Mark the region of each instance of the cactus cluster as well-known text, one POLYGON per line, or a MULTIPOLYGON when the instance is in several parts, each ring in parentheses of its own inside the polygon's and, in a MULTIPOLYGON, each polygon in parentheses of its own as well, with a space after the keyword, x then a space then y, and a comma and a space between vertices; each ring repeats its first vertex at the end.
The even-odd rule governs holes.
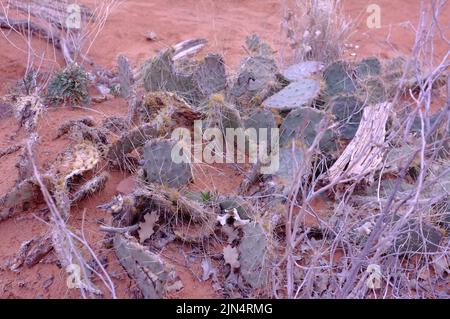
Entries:
POLYGON ((213 93, 218 92, 224 89, 226 85, 226 77, 223 59, 220 55, 214 54, 210 54, 198 63, 182 61, 185 65, 178 65, 173 61, 175 50, 171 48, 164 51, 148 63, 142 70, 143 76, 144 88, 148 91, 163 91, 174 92, 191 104, 198 106, 213 93))
POLYGON ((278 69, 275 62, 272 58, 261 56, 255 56, 253 57, 247 57, 241 64, 239 72, 228 94, 228 99, 242 109, 247 109, 252 107, 252 100, 257 104, 263 100, 265 96, 277 91, 279 85, 277 77, 278 69))

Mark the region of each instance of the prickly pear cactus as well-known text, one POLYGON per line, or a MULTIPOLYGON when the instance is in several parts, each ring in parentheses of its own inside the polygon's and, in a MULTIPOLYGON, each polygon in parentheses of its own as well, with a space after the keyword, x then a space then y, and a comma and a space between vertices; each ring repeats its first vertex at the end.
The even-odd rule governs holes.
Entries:
POLYGON ((357 64, 355 68, 355 75, 358 79, 362 79, 375 76, 379 76, 381 73, 381 64, 379 60, 375 57, 370 57, 365 59, 364 59, 357 64))
MULTIPOLYGON (((190 164, 185 162, 179 163, 175 163, 172 158, 172 150, 176 143, 174 141, 159 139, 155 139, 148 142, 144 147, 144 168, 146 180, 149 182, 159 183, 170 187, 177 188, 182 186, 190 182, 192 178, 191 168, 190 164)), ((182 154, 176 154, 180 156, 182 154)))
POLYGON ((318 97, 321 89, 321 84, 319 80, 309 79, 302 79, 297 81, 290 84, 286 87, 281 90, 268 98, 263 102, 263 106, 267 108, 280 110, 283 111, 307 106, 311 106, 313 100, 318 97))
POLYGON ((352 71, 347 63, 343 61, 340 61, 333 63, 326 68, 324 72, 324 77, 326 84, 325 95, 329 96, 333 96, 343 94, 351 94, 356 90, 356 86, 354 81, 352 77, 352 71))
POLYGON ((358 94, 361 100, 366 102, 366 104, 375 104, 380 103, 386 101, 387 97, 387 92, 383 82, 380 77, 371 77, 373 78, 368 78, 362 81, 358 85, 358 94))
POLYGON ((306 61, 301 63, 291 65, 283 72, 283 76, 288 80, 292 82, 298 81, 307 78, 309 78, 315 75, 320 75, 324 69, 324 65, 322 62, 314 61, 306 61))
POLYGON ((243 127, 243 122, 240 115, 239 111, 231 104, 226 102, 224 97, 220 93, 212 95, 208 104, 208 108, 206 118, 206 127, 217 127, 225 134, 227 128, 239 128, 243 127))
POLYGON ((385 82, 388 94, 391 95, 395 93, 398 88, 406 89, 415 87, 418 81, 417 74, 422 74, 414 61, 408 59, 400 56, 387 60, 384 64, 382 68, 382 73, 383 81, 385 82))
POLYGON ((331 100, 330 105, 331 111, 337 121, 338 121, 339 125, 337 129, 340 138, 346 140, 350 140, 354 137, 357 130, 362 117, 363 107, 363 103, 359 99, 354 96, 338 96, 331 100))
POLYGON ((254 112, 247 117, 244 122, 244 125, 246 129, 250 128, 254 128, 256 131, 257 142, 261 140, 260 129, 267 129, 267 133, 265 137, 267 142, 270 146, 271 136, 271 129, 277 127, 274 114, 269 110, 265 109, 261 109, 254 112))
POLYGON ((195 105, 199 105, 213 93, 224 89, 226 85, 226 77, 223 59, 220 55, 212 54, 208 55, 205 59, 197 64, 191 63, 187 66, 183 66, 183 70, 178 69, 173 60, 174 50, 170 49, 162 52, 145 66, 142 68, 144 87, 147 91, 161 91, 159 90, 174 92, 191 104, 195 105))
MULTIPOLYGON (((303 163, 302 159, 300 147, 301 147, 301 142, 297 140, 292 140, 292 144, 280 148, 279 153, 279 166, 277 171, 273 175, 273 180, 278 184, 284 186, 288 190, 292 184, 293 181, 296 174, 299 170, 301 166, 310 165, 307 163, 303 163)), ((309 172, 308 168, 305 173, 309 172)))
POLYGON ((223 57, 217 54, 208 54, 200 63, 193 73, 193 78, 202 100, 208 97, 212 94, 220 91, 226 88, 226 75, 224 62, 223 57))
POLYGON ((159 299, 164 296, 165 286, 170 277, 171 270, 157 254, 152 253, 136 242, 129 238, 124 237, 123 235, 117 234, 114 238, 113 243, 115 252, 119 261, 131 278, 134 279, 142 294, 145 299, 159 299))
POLYGON ((253 288, 260 288, 267 285, 269 271, 267 259, 268 243, 268 235, 260 224, 250 223, 243 226, 243 232, 244 234, 238 249, 239 251, 239 256, 240 272, 246 283, 250 285, 253 288))
POLYGON ((275 92, 281 88, 277 77, 278 69, 273 58, 264 56, 251 56, 242 61, 238 75, 228 94, 228 100, 234 103, 238 106, 244 109, 248 108, 259 101, 259 103, 263 101, 265 97, 275 92))
POLYGON ((252 55, 257 56, 264 56, 271 57, 274 52, 270 46, 266 43, 262 41, 261 40, 258 35, 254 34, 246 37, 246 46, 248 50, 252 55))
POLYGON ((120 84, 120 93, 122 97, 126 99, 130 97, 134 81, 132 69, 129 61, 126 56, 120 54, 117 60, 118 64, 118 76, 120 84))
MULTIPOLYGON (((280 145, 285 145, 294 138, 299 138, 305 142, 307 146, 310 146, 313 142, 317 134, 320 129, 319 124, 325 116, 324 112, 307 107, 292 110, 284 120, 280 128, 280 145)), ((335 141, 335 134, 328 128, 323 135, 319 145, 321 151, 328 154, 333 152, 337 149, 335 141)))

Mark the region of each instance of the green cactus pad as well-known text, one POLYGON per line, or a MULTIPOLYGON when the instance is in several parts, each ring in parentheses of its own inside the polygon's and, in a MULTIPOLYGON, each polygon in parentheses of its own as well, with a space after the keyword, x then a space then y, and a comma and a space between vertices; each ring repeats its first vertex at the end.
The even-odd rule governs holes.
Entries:
POLYGON ((338 130, 337 128, 339 137, 346 140, 350 140, 354 137, 357 130, 362 117, 363 108, 363 104, 360 100, 353 96, 339 96, 330 101, 330 105, 331 111, 335 118, 339 123, 338 130))
MULTIPOLYGON (((319 128, 318 125, 325 116, 324 112, 311 108, 305 107, 292 110, 284 120, 280 129, 280 145, 285 145, 294 138, 301 138, 309 146, 314 140, 319 128)), ((331 130, 327 130, 319 143, 320 150, 325 153, 333 153, 337 148, 334 134, 331 130)))
POLYGON ((172 159, 171 153, 176 142, 168 140, 156 139, 154 140, 148 141, 144 147, 144 161, 145 159, 144 167, 146 179, 149 182, 154 182, 171 187, 177 188, 190 182, 192 178, 191 168, 189 163, 175 163, 172 159))
POLYGON ((343 94, 350 94, 354 92, 356 88, 354 81, 351 76, 352 72, 348 64, 342 61, 339 61, 332 64, 325 69, 324 73, 324 77, 326 84, 325 94, 328 96, 333 96, 343 94))
POLYGON ((362 79, 373 76, 377 76, 381 74, 381 64, 379 60, 377 58, 373 57, 369 57, 369 58, 364 59, 359 63, 356 65, 355 70, 355 74, 358 79, 362 79))
POLYGON ((322 62, 314 61, 305 61, 305 62, 294 64, 289 67, 283 72, 283 76, 290 81, 294 82, 299 81, 303 79, 308 78, 314 75, 322 72, 324 65, 322 62))
POLYGON ((306 106, 310 106, 313 100, 318 97, 321 87, 320 81, 312 79, 303 79, 292 83, 277 93, 271 96, 263 102, 263 107, 270 108, 280 110, 289 110, 306 106))

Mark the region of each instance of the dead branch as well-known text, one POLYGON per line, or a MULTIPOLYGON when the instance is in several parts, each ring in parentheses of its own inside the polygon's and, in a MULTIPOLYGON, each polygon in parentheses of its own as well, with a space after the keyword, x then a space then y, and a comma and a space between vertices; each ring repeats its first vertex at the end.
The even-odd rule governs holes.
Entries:
POLYGON ((373 174, 380 166, 383 160, 385 135, 386 133, 386 125, 392 103, 385 102, 379 104, 368 106, 364 109, 363 116, 355 136, 346 148, 343 153, 329 170, 328 177, 331 182, 341 179, 345 179, 370 175, 367 180, 371 181, 373 178, 373 174))
MULTIPOLYGON (((22 12, 44 20, 61 29, 65 28, 65 22, 67 15, 67 9, 69 5, 73 3, 72 1, 64 0, 9 0, 8 3, 10 6, 22 12)), ((86 21, 95 17, 88 7, 79 4, 78 6, 80 9, 80 14, 82 21, 86 21)))

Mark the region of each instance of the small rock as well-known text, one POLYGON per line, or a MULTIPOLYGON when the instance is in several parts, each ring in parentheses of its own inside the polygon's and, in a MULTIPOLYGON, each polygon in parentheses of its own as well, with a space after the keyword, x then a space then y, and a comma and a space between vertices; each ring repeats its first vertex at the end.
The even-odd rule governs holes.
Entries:
POLYGON ((97 103, 102 103, 106 101, 107 100, 107 96, 105 95, 97 95, 92 97, 92 102, 97 103))
POLYGON ((157 40, 157 36, 155 32, 151 31, 147 32, 146 31, 145 36, 148 41, 155 41, 157 40))

